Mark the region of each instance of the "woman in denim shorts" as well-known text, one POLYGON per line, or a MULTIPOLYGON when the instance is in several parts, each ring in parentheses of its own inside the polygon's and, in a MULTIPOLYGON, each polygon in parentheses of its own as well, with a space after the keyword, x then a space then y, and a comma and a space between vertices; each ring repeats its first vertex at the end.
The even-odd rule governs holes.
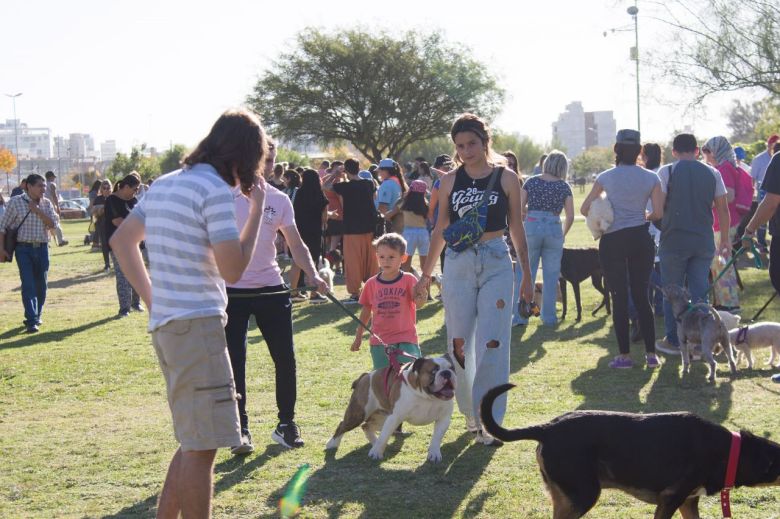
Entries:
MULTIPOLYGON (((468 429, 476 435, 475 441, 487 445, 499 445, 499 441, 480 429, 478 407, 487 389, 508 381, 509 369, 514 274, 508 247, 503 235, 507 225, 524 273, 529 270, 526 239, 521 216, 521 187, 518 175, 497 166, 505 163, 504 158, 492 152, 490 131, 484 121, 472 114, 464 114, 455 121, 451 130, 451 136, 456 148, 455 162, 459 169, 442 178, 439 193, 439 217, 431 237, 431 243, 417 290, 428 289, 436 259, 445 245, 443 230, 480 204, 493 174, 497 177, 487 201, 487 221, 482 236, 476 244, 460 252, 447 248, 447 268, 443 283, 443 299, 448 340, 448 351, 456 361, 457 386, 456 397, 460 411, 465 415, 468 429)), ((506 398, 498 398, 494 407, 494 417, 501 424, 506 408, 506 398)), ((529 302, 533 296, 530 281, 524 278, 521 285, 521 297, 529 302)))

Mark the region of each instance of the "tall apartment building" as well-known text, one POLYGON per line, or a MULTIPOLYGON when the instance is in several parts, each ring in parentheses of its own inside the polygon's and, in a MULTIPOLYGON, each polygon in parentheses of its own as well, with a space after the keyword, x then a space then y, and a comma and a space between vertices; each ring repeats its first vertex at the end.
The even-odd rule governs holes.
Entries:
POLYGON ((17 154, 20 159, 47 159, 51 157, 51 149, 52 143, 51 132, 49 128, 37 128, 31 127, 19 120, 7 119, 4 123, 0 123, 0 147, 6 148, 17 154), (16 150, 17 140, 17 131, 18 133, 18 154, 16 150))
POLYGON ((610 147, 614 142, 616 131, 616 123, 612 111, 605 111, 585 112, 581 102, 575 101, 566 106, 566 111, 559 115, 558 120, 552 125, 553 133, 553 139, 561 143, 566 149, 567 155, 571 158, 575 157, 590 147, 610 147))
POLYGON ((109 140, 104 142, 100 143, 100 157, 102 161, 113 161, 116 157, 117 151, 116 140, 109 140))

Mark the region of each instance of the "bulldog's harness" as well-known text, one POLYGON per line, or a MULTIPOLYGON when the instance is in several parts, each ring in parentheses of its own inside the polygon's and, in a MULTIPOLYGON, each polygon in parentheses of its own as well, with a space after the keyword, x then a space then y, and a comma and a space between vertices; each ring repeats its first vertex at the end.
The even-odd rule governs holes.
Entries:
POLYGON ((742 344, 746 343, 749 326, 747 324, 746 326, 740 327, 737 334, 736 339, 736 344, 742 344))
MULTIPOLYGON (((397 357, 405 357, 409 359, 413 362, 418 358, 413 356, 394 346, 387 345, 382 341, 390 365, 387 369, 384 379, 384 385, 385 393, 388 398, 390 397, 391 383, 392 378, 396 380, 400 379, 403 383, 408 383, 402 374, 402 370, 411 362, 401 364, 397 357)), ((376 336, 381 342, 381 338, 376 336)))

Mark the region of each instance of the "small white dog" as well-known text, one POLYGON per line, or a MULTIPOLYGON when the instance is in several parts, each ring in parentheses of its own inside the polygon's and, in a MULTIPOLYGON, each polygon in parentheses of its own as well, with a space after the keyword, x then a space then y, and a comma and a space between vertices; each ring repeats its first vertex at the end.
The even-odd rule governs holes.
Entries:
POLYGON ((737 350, 736 361, 738 365, 744 355, 747 359, 749 369, 753 369, 754 358, 751 351, 763 347, 771 347, 770 359, 765 364, 775 367, 776 361, 780 360, 780 324, 771 322, 760 322, 739 328, 734 328, 729 330, 729 334, 730 340, 737 350))
POLYGON ((330 263, 328 259, 323 256, 318 262, 318 272, 320 277, 326 282, 328 286, 330 291, 333 292, 334 288, 334 280, 335 274, 331 267, 330 263))
POLYGON ((586 219, 586 223, 594 238, 594 240, 598 240, 609 228, 612 224, 614 220, 614 214, 612 206, 607 198, 605 193, 602 193, 600 197, 595 199, 591 205, 586 219))
POLYGON ((720 315, 721 319, 727 330, 739 327, 741 319, 741 316, 733 314, 729 312, 723 310, 719 310, 716 312, 720 315))

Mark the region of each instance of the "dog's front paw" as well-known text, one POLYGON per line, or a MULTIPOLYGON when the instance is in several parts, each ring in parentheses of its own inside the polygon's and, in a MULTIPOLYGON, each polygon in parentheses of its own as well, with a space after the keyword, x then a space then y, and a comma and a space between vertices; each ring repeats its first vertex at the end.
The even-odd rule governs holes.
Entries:
POLYGON ((436 463, 440 462, 442 460, 442 456, 439 448, 435 449, 431 448, 428 452, 427 460, 431 462, 436 463))
POLYGON ((369 451, 368 456, 372 459, 377 460, 381 460, 383 457, 383 452, 375 447, 369 451))

